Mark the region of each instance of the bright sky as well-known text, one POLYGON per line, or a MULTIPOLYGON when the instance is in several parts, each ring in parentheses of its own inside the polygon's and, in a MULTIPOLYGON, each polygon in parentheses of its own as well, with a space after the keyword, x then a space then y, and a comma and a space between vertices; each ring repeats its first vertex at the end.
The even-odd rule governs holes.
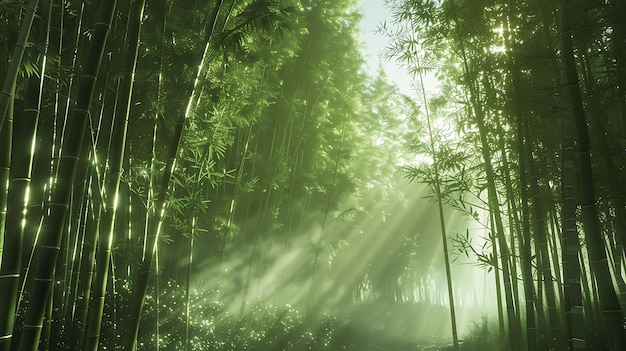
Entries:
MULTIPOLYGON (((401 92, 410 96, 415 97, 415 92, 411 82, 411 78, 400 65, 394 61, 390 61, 382 57, 382 53, 388 44, 388 39, 376 30, 385 22, 388 28, 394 30, 392 15, 390 9, 384 6, 386 0, 361 0, 363 12, 363 19, 361 25, 361 43, 363 54, 366 60, 367 66, 371 73, 374 74, 379 62, 381 62, 384 70, 391 82, 398 86, 401 92)), ((430 93, 435 92, 439 90, 439 82, 431 72, 424 77, 426 91, 430 93)))
POLYGON ((379 62, 381 62, 386 73, 390 80, 398 86, 404 94, 412 95, 411 80, 408 74, 397 64, 382 57, 382 52, 387 45, 388 39, 381 34, 377 32, 377 28, 385 21, 389 27, 393 22, 392 16, 390 10, 384 6, 385 0, 361 0, 363 9, 363 18, 361 31, 362 35, 361 39, 364 57, 371 72, 375 72, 379 62))

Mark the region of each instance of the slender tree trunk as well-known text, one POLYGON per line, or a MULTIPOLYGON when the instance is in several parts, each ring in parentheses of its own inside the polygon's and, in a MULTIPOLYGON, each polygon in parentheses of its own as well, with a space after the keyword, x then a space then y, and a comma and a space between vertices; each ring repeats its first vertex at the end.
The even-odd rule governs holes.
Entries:
POLYGON ((47 303, 44 321, 38 351, 48 351, 50 348, 52 324, 53 322, 54 300, 54 289, 49 290, 49 295, 47 299, 47 303))
POLYGON ((458 340, 457 324, 456 319, 454 292, 452 282, 450 263, 447 240, 446 229, 446 224, 443 207, 443 197, 441 193, 441 188, 439 162, 436 149, 433 131, 431 123, 428 99, 426 94, 419 57, 416 56, 419 80, 422 96, 424 103, 425 115, 427 123, 430 151, 433 160, 434 176, 434 187, 439 213, 439 223, 441 232, 446 274, 447 289, 450 307, 451 326, 454 350, 458 350, 459 345, 458 340))
MULTIPOLYGON (((517 264, 516 247, 515 243, 517 238, 520 234, 520 223, 515 195, 513 188, 509 167, 508 168, 509 162, 508 153, 505 146, 504 133, 498 117, 496 117, 495 121, 498 134, 498 143, 502 159, 504 177, 505 177, 504 181, 507 197, 507 201, 510 206, 510 213, 509 217, 510 221, 509 228, 511 248, 511 275, 514 300, 519 307, 519 294, 518 271, 517 264)), ((521 307, 517 309, 521 311, 521 307)))
POLYGON ((538 260, 539 265, 538 270, 541 274, 542 279, 545 291, 545 296, 548 308, 548 324, 550 328, 549 338, 558 340, 560 332, 559 320, 555 293, 554 282, 550 262, 551 261, 549 253, 547 240, 546 215, 539 189, 538 179, 534 178, 531 182, 531 191, 533 194, 533 215, 535 226, 535 241, 537 242, 539 259, 538 260))
MULTIPOLYGON (((501 341, 505 343, 506 337, 506 330, 505 323, 502 300, 502 293, 500 273, 500 267, 499 262, 497 258, 499 256, 498 252, 498 248, 495 237, 494 233, 489 233, 489 240, 492 247, 493 253, 492 262, 494 273, 494 278, 496 294, 496 303, 498 315, 498 319, 499 335, 501 341)), ((495 227, 493 216, 490 212, 489 216, 490 222, 490 229, 495 227)))
MULTIPOLYGON (((125 349, 129 351, 135 351, 137 348, 137 338, 142 311, 147 291, 148 282, 152 268, 160 231, 165 215, 166 201, 168 197, 170 181, 174 170, 177 156, 181 143, 184 128, 187 118, 191 115, 195 99, 197 85, 205 66, 209 53, 211 33, 208 33, 204 48, 204 51, 199 62, 197 74, 192 86, 188 103, 184 112, 178 119, 175 124, 164 172, 161 182, 160 192, 155 204, 156 218, 151 220, 147 229, 148 239, 145 243, 145 256, 139 266, 137 279, 133 285, 133 298, 135 303, 130 313, 130 318, 128 322, 129 328, 129 333, 125 342, 125 349)), ((216 12, 218 12, 220 4, 216 8, 216 12)))
POLYGON ((97 77, 115 7, 116 0, 112 0, 103 3, 99 13, 100 20, 97 25, 89 53, 84 62, 84 69, 80 84, 80 92, 73 112, 68 122, 66 137, 61 152, 57 184, 52 194, 52 200, 49 207, 49 213, 34 256, 34 278, 33 289, 30 302, 26 309, 23 329, 19 344, 19 351, 36 350, 38 346, 45 310, 48 293, 52 287, 52 281, 64 228, 66 216, 77 167, 77 161, 80 154, 84 134, 85 134, 94 87, 97 77))
POLYGON ((73 241, 73 250, 74 256, 67 262, 70 266, 67 273, 65 295, 63 301, 63 309, 64 319, 68 321, 72 321, 74 317, 75 307, 77 300, 78 287, 80 270, 81 265, 84 267, 82 260, 84 256, 85 248, 85 237, 87 225, 87 219, 92 213, 89 208, 91 203, 88 188, 91 184, 89 180, 91 179, 91 175, 87 175, 81 191, 83 197, 80 199, 79 212, 75 221, 75 230, 77 233, 73 241))
MULTIPOLYGON (((10 236, 7 238, 5 227, 7 215, 7 208, 9 192, 10 191, 9 184, 12 151, 13 119, 13 100, 11 97, 5 125, 0 131, 0 264, 4 263, 1 267, 0 273, 4 273, 0 275, 0 297, 5 296, 10 299, 10 292, 7 290, 5 295, 4 287, 9 285, 5 283, 12 279, 11 275, 5 275, 4 270, 15 262, 6 263, 13 252, 5 253, 5 246, 11 246, 15 244, 10 236)), ((0 327, 1 337, 6 335, 4 318, 0 316, 0 327)), ((7 300, 0 300, 0 312, 6 309, 10 309, 10 306, 4 306, 5 301, 10 304, 11 302, 7 300)))
POLYGON ((504 229, 495 181, 495 173, 493 169, 492 163, 491 151, 487 137, 487 132, 484 117, 484 112, 481 103, 478 99, 474 86, 469 77, 470 71, 465 60, 465 67, 466 77, 470 89, 471 101, 479 131, 483 159, 487 181, 487 186, 490 209, 494 217, 494 222, 495 226, 493 235, 497 238, 497 243, 500 252, 506 304, 508 324, 509 324, 509 338, 510 346, 513 351, 519 350, 521 341, 519 321, 516 311, 512 291, 509 261, 509 251, 504 233, 504 229))
MULTIPOLYGON (((598 99, 593 85, 596 79, 593 74, 590 62, 585 54, 580 58, 585 87, 589 97, 588 102, 589 109, 593 115, 588 120, 591 132, 593 131, 594 141, 598 146, 598 155, 602 162, 604 169, 607 186, 611 193, 608 199, 615 213, 613 220, 616 231, 616 240, 624 249, 626 246, 626 209, 624 201, 625 189, 624 184, 620 181, 619 172, 615 166, 607 139, 607 134, 602 119, 602 112, 601 103, 598 99)), ((626 252, 622 252, 622 257, 616 261, 620 261, 626 257, 626 252)), ((621 90, 624 90, 623 84, 618 84, 621 90)), ((624 294, 623 290, 620 290, 620 295, 624 294)), ((622 301, 623 305, 626 301, 622 301)))
POLYGON ((598 217, 591 161, 591 149, 588 132, 587 121, 580 92, 578 75, 574 58, 574 53, 571 24, 569 21, 572 1, 565 0, 561 13, 561 47, 562 55, 561 59, 569 97, 569 103, 577 136, 577 152, 579 156, 579 169, 581 182, 579 192, 579 197, 582 209, 582 220, 591 268, 594 274, 598 288, 600 304, 609 338, 610 351, 626 350, 626 337, 624 331, 623 314, 615 291, 607 260, 607 255, 605 250, 602 229, 598 217))
MULTIPOLYGON (((46 70, 46 62, 43 57, 39 59, 40 77, 33 75, 29 78, 24 105, 24 110, 20 118, 13 122, 13 142, 10 135, 0 136, 2 142, 14 144, 1 147, 3 160, 10 161, 8 157, 12 152, 14 161, 9 174, 11 183, 7 192, 0 191, 0 216, 0 242, 2 238, 2 232, 4 228, 4 251, 0 260, 3 262, 0 269, 0 316, 6 316, 6 320, 0 318, 0 350, 7 350, 11 342, 10 334, 13 327, 13 322, 19 287, 19 277, 21 265, 24 228, 22 224, 28 203, 27 195, 30 182, 34 156, 34 148, 41 101, 41 94, 43 87, 46 70), (8 197, 6 217, 14 219, 5 223, 3 216, 5 207, 2 203, 3 199, 7 199, 4 195, 8 197)), ((51 1, 45 1, 42 7, 40 16, 44 19, 44 25, 39 27, 39 36, 45 44, 44 56, 47 52, 48 35, 50 23, 51 1)), ((8 179, 2 180, 4 173, 0 170, 0 184, 9 184, 8 179)), ((11 134, 11 129, 9 125, 0 133, 11 134)), ((4 167, 0 167, 3 171, 8 169, 8 164, 4 167)))
POLYGON ((544 206, 544 201, 541 190, 541 186, 539 177, 536 173, 537 166, 533 162, 533 155, 531 138, 527 126, 525 126, 526 132, 526 156, 531 167, 527 168, 530 179, 530 188, 532 196, 532 205, 534 224, 534 236, 536 244, 538 271, 541 275, 541 280, 543 283, 548 310, 548 325, 550 329, 548 336, 550 340, 551 348, 555 340, 559 343, 560 331, 560 320, 558 314, 554 284, 554 279, 552 274, 551 259, 549 252, 548 244, 547 211, 544 206))
POLYGON ((196 216, 194 216, 192 226, 192 232, 189 238, 189 250, 187 266, 187 270, 185 298, 185 332, 184 351, 190 351, 190 340, 191 306, 191 298, 190 300, 191 289, 192 267, 193 263, 194 241, 194 234, 195 228, 196 216))
POLYGON ((90 303, 86 323, 85 344, 83 350, 90 351, 96 351, 98 347, 107 286, 112 244, 114 240, 114 231, 119 190, 126 147, 126 137, 131 105, 133 88, 139 45, 145 0, 135 0, 130 11, 128 38, 128 51, 126 57, 124 74, 118 85, 119 99, 119 105, 113 125, 110 143, 109 162, 109 170, 106 180, 104 193, 106 197, 98 235, 98 250, 94 283, 92 287, 92 299, 90 303))
POLYGON ((563 262, 563 275, 566 280, 564 285, 566 330, 568 339, 568 349, 575 351, 586 350, 586 327, 583 312, 583 305, 581 288, 579 259, 580 247, 576 219, 576 211, 575 166, 575 144, 572 134, 570 121, 567 117, 563 122, 563 156, 561 181, 562 197, 561 219, 562 223, 562 247, 566 250, 562 256, 563 262))
POLYGON ((0 131, 3 127, 3 123, 7 117, 9 109, 9 106, 13 104, 13 96, 15 89, 17 78, 27 42, 38 5, 39 0, 31 0, 27 6, 22 24, 15 48, 10 63, 10 65, 3 83, 2 91, 0 91, 0 131))
POLYGON ((509 337, 511 344, 511 348, 513 351, 520 349, 520 339, 519 320, 515 308, 515 304, 512 293, 511 278, 509 264, 509 251, 504 233, 504 229, 495 181, 495 174, 492 167, 491 160, 491 153, 483 118, 482 109, 479 102, 474 101, 473 103, 480 134, 484 164, 487 177, 489 202, 491 211, 493 211, 495 227, 495 233, 500 251, 505 294, 509 327, 509 337))
POLYGON ((522 210, 522 233, 520 247, 524 288, 524 293, 526 301, 526 322, 528 350, 541 349, 537 344, 538 339, 537 330, 537 324, 542 325, 543 315, 543 311, 538 309, 542 304, 537 305, 537 299, 532 272, 532 255, 531 244, 530 221, 530 211, 528 201, 530 197, 528 188, 527 173, 527 160, 524 136, 524 122, 521 113, 518 111, 516 119, 516 136, 519 153, 519 173, 520 191, 522 210), (536 316, 538 320, 534 320, 536 316))
MULTIPOLYGON (((594 331, 602 330, 601 324, 602 325, 600 313, 598 311, 597 296, 594 295, 592 283, 585 259, 583 255, 587 253, 582 250, 579 253, 580 279, 583 296, 583 308, 586 313, 585 316, 589 330, 594 331)), ((588 350, 589 349, 593 349, 599 338, 596 336, 595 340, 591 339, 586 340, 588 350)))
POLYGON ((487 135, 488 133, 485 121, 485 115, 482 104, 479 97, 478 90, 468 63, 468 58, 466 53, 464 40, 457 21, 454 2, 451 2, 452 10, 454 17, 456 33, 456 38, 461 49, 461 57, 463 66, 465 82, 469 91, 471 107, 474 113, 474 117, 478 127, 484 165, 487 180, 488 202, 492 213, 494 217, 495 226, 493 235, 497 236, 497 241, 500 251, 505 294, 507 310, 507 316, 509 327, 509 340, 511 351, 517 351, 521 349, 521 329, 517 312, 516 311, 512 291, 509 258, 509 251, 504 232, 504 228, 495 180, 495 174, 492 163, 492 154, 487 135))
POLYGON ((0 350, 4 351, 9 350, 13 331, 19 297, 18 291, 20 262, 20 253, 15 252, 15 248, 20 244, 19 239, 12 227, 11 221, 7 222, 7 214, 12 214, 7 210, 7 205, 11 192, 9 179, 11 167, 14 103, 12 96, 6 117, 6 122, 0 131, 0 350))
MULTIPOLYGON (((87 215, 85 233, 82 244, 82 254, 80 258, 79 269, 79 275, 77 287, 76 300, 71 321, 71 334, 68 339, 68 344, 76 348, 80 348, 83 344, 87 323, 87 319, 91 297, 91 285, 93 281, 97 242, 98 242, 100 224, 102 215, 102 206, 97 195, 92 195, 87 215)), ((96 191, 98 186, 94 184, 97 180, 92 177, 89 181, 92 194, 96 191)))
MULTIPOLYGON (((115 94, 107 94, 106 83, 102 84, 101 103, 97 127, 91 127, 90 139, 83 147, 76 178, 83 180, 82 184, 77 182, 74 187, 74 193, 70 214, 71 225, 75 223, 76 228, 68 231, 69 235, 75 233, 72 239, 75 243, 74 248, 75 254, 70 254, 70 249, 66 249, 66 261, 70 261, 70 257, 75 257, 74 264, 78 280, 68 284, 75 294, 72 296, 73 302, 71 308, 68 308, 69 314, 70 327, 66 329, 65 341, 70 348, 77 349, 83 346, 88 309, 91 298, 91 285, 93 280, 96 249, 103 210, 103 196, 107 193, 102 187, 102 179, 107 177, 103 174, 105 169, 110 127, 114 111, 110 111, 115 99, 115 94), (81 197, 82 207, 76 204, 81 197), (81 227, 84 222, 84 228, 81 227)), ((108 74, 102 80, 107 81, 108 74)))
MULTIPOLYGON (((562 240, 561 236, 562 230, 558 223, 560 218, 557 214, 557 209, 554 201, 550 201, 546 203, 550 206, 549 213, 550 228, 553 229, 547 233, 549 234, 548 242, 552 260, 553 273, 556 281, 557 287, 555 291, 556 296, 561 303, 560 306, 562 310, 562 303, 564 300, 563 290, 558 287, 564 286, 564 279, 562 275, 561 265, 563 252, 566 250, 561 246, 562 240)), ((547 191, 551 194, 552 192, 549 185, 545 185, 547 191)), ((562 314, 559 314, 561 323, 561 325, 564 321, 562 314)))
MULTIPOLYGON (((513 195, 513 191, 510 179, 508 179, 507 195, 511 200, 515 223, 517 227, 522 279, 524 293, 526 318, 526 342, 527 350, 537 350, 537 332, 535 308, 535 301, 536 297, 533 279, 531 260, 532 254, 530 240, 530 215, 528 203, 529 196, 526 169, 526 156, 523 133, 524 128, 523 117, 524 113, 521 100, 522 92, 520 72, 516 63, 515 50, 509 36, 504 36, 505 45, 512 50, 507 56, 507 64, 510 74, 509 84, 513 93, 510 100, 512 108, 514 120, 518 158, 520 199, 521 205, 521 221, 518 217, 513 195)), ((508 29, 510 20, 514 15, 512 2, 507 6, 506 23, 508 29)), ((502 145, 502 153, 506 156, 502 145)), ((501 129, 500 122, 498 128, 501 129)))

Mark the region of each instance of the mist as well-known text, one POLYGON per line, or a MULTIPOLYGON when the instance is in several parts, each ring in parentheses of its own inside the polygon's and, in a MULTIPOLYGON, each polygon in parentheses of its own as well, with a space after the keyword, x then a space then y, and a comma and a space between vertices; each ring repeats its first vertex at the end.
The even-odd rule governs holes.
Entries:
POLYGON ((351 0, 69 1, 31 0, 0 3, 0 79, 0 351, 67 350, 297 351, 312 350, 407 351, 472 351, 625 350, 626 268, 626 156, 626 72, 624 1, 467 1, 351 0))

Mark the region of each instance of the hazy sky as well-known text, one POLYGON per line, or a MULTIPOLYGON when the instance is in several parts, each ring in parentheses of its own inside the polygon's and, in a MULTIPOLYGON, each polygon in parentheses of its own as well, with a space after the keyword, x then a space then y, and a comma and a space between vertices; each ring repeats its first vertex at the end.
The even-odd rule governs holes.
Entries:
MULTIPOLYGON (((415 93, 414 88, 411 83, 411 77, 395 62, 381 57, 381 53, 388 44, 388 39, 381 34, 376 32, 378 28, 385 21, 388 28, 393 28, 393 19, 390 10, 384 6, 385 0, 361 0, 364 15, 361 26, 361 35, 362 50, 368 65, 373 75, 380 61, 390 81, 398 86, 403 93, 415 97, 415 93)), ((427 93, 436 93, 439 89, 439 83, 432 73, 427 73, 424 77, 424 82, 427 93)))
POLYGON ((364 15, 361 28, 362 34, 361 41, 363 45, 363 52, 369 68, 374 72, 380 60, 390 80, 400 88, 403 93, 411 94, 411 88, 410 79, 403 69, 398 66, 395 62, 391 62, 381 57, 381 53, 387 45, 388 39, 381 34, 377 33, 377 29, 382 23, 386 21, 388 26, 392 25, 392 18, 390 10, 384 6, 385 0, 361 0, 364 15))

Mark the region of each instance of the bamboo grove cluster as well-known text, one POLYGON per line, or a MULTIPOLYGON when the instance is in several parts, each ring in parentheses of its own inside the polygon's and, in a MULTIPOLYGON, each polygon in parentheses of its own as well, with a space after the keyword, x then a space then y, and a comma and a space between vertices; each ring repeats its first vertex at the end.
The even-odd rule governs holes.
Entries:
MULTIPOLYGON (((140 349, 154 343, 180 350, 207 349, 200 335, 190 335, 191 302, 200 300, 191 290, 194 268, 208 260, 215 266, 226 265, 234 246, 252 247, 238 291, 242 295, 240 313, 245 315, 253 296, 250 276, 268 265, 267 249, 277 242, 288 244, 301 236, 312 217, 323 218, 322 230, 339 212, 349 217, 351 205, 377 202, 393 172, 391 146, 373 147, 371 140, 391 133, 392 118, 375 113, 389 102, 377 93, 393 90, 379 77, 377 91, 366 86, 373 81, 362 72, 362 60, 358 48, 358 8, 353 1, 242 0, 188 1, 66 1, 44 0, 25 3, 0 2, 3 38, 1 71, 4 84, 0 99, 0 232, 2 255, 0 270, 0 350, 55 350, 140 349), (145 319, 144 306, 159 308, 159 289, 178 286, 178 306, 169 306, 184 323, 169 335, 159 335, 160 320, 145 319)), ((312 309, 324 295, 315 290, 315 279, 325 261, 317 248, 310 259, 310 305, 312 309)), ((214 291, 229 274, 225 268, 211 278, 214 291)), ((211 302, 205 302, 204 309, 211 310, 211 302)))
POLYGON ((430 184, 437 199, 481 220, 480 208, 487 214, 484 224, 491 232, 484 245, 476 245, 469 233, 450 238, 460 252, 475 255, 481 263, 495 273, 501 336, 510 350, 621 350, 625 348, 624 317, 626 294, 623 271, 625 260, 624 241, 626 237, 624 195, 626 97, 625 92, 626 29, 623 20, 626 11, 625 2, 568 0, 554 1, 423 1, 388 1, 400 29, 381 28, 393 41, 386 53, 405 66, 418 83, 427 72, 434 72, 441 81, 442 93, 432 96, 420 90, 417 108, 421 109, 420 116, 446 118, 454 122, 456 133, 429 133, 412 147, 430 156, 430 164, 405 167, 408 177, 430 184))

